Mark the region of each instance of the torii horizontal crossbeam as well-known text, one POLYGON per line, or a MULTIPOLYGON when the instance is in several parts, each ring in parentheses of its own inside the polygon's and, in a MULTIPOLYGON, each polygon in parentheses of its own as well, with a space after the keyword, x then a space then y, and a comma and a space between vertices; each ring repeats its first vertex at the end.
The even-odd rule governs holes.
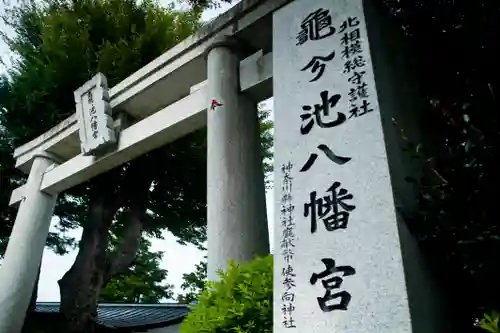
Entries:
MULTIPOLYGON (((96 176, 177 139, 206 125, 206 108, 208 104, 208 99, 205 82, 197 85, 189 95, 155 113, 148 117, 125 129, 120 133, 118 147, 112 152, 100 157, 78 155, 45 173, 41 185, 41 190, 50 194, 56 194, 86 181, 96 176)), ((257 88, 261 85, 270 85, 272 80, 272 53, 264 54, 260 51, 241 62, 240 67, 240 86, 242 92, 257 88)), ((10 205, 18 204, 24 197, 24 185, 12 191, 10 205)), ((264 99, 272 96, 262 96, 264 99)))

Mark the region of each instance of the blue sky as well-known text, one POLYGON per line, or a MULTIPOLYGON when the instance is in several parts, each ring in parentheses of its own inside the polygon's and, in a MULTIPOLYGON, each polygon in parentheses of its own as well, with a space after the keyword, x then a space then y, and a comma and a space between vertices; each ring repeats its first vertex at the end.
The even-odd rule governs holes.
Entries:
MULTIPOLYGON (((165 232, 163 240, 152 239, 152 249, 155 251, 164 251, 164 257, 161 266, 169 271, 167 282, 175 285, 175 293, 179 292, 182 281, 182 274, 190 272, 194 269, 194 265, 201 261, 205 253, 196 249, 194 246, 183 246, 178 244, 174 236, 170 232, 165 232)), ((58 256, 50 250, 45 249, 42 263, 42 269, 39 284, 38 301, 59 301, 60 297, 57 282, 70 267, 75 259, 77 252, 73 251, 64 256, 58 256)), ((274 219, 274 193, 272 189, 266 195, 268 219, 270 225, 271 245, 272 243, 272 222, 274 219)), ((227 10, 239 1, 233 1, 232 5, 225 4, 219 9, 206 11, 203 16, 204 21, 212 19, 227 10)), ((6 46, 3 42, 0 42, 0 57, 8 64, 10 55, 6 46)), ((81 230, 77 230, 67 233, 79 240, 81 236, 81 230)), ((268 109, 272 109, 272 98, 264 103, 264 107, 268 109)), ((3 0, 0 0, 0 12, 3 13, 5 6, 3 0)), ((2 21, 0 27, 0 31, 6 31, 2 21)), ((171 2, 167 0, 160 0, 160 2, 165 4, 171 2)), ((0 65, 0 73, 5 70, 0 65)))

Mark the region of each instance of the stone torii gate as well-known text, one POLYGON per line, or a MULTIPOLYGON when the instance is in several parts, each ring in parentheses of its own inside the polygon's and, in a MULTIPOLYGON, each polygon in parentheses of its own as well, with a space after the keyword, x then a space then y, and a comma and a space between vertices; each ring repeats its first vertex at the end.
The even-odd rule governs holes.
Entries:
POLYGON ((259 146, 257 103, 274 95, 275 102, 276 160, 274 330, 301 332, 443 332, 434 290, 416 247, 395 207, 411 207, 416 196, 402 179, 416 173, 400 151, 397 131, 390 123, 394 118, 418 140, 416 90, 400 55, 402 47, 392 29, 381 19, 373 0, 244 0, 190 37, 107 91, 105 78, 99 75, 76 91, 77 113, 42 135, 15 150, 16 167, 30 175, 26 184, 13 191, 9 204, 20 206, 0 273, 0 333, 18 333, 22 326, 41 259, 57 195, 61 192, 207 125, 208 278, 215 279, 217 269, 224 268, 229 259, 246 260, 269 252, 264 183, 259 146), (136 121, 126 128, 123 113, 136 121), (103 152, 102 147, 115 142, 114 146, 103 152), (96 95, 86 96, 91 89, 96 95))

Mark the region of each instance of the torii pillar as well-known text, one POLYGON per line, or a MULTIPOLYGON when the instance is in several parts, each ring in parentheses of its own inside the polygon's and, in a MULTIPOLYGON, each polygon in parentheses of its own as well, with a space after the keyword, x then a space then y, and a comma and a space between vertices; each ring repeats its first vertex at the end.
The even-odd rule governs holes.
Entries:
POLYGON ((207 185, 208 263, 208 280, 218 280, 217 269, 225 269, 228 261, 232 259, 238 262, 250 260, 259 255, 269 254, 269 242, 266 212, 264 176, 260 148, 260 140, 257 103, 241 93, 239 84, 240 44, 234 39, 226 38, 215 43, 207 49, 208 104, 207 113, 207 185))
POLYGON ((0 271, 0 333, 17 333, 21 331, 37 277, 43 254, 57 197, 40 191, 40 186, 44 173, 57 162, 52 156, 46 153, 42 153, 35 156, 24 191, 25 196, 20 205, 10 237, 0 271))

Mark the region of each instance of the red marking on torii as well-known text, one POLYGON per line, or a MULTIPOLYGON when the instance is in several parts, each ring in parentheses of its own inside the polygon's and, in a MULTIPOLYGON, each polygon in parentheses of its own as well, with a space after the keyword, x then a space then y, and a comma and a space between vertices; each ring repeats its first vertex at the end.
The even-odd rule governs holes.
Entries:
POLYGON ((211 103, 211 107, 210 108, 212 111, 215 110, 216 107, 223 106, 223 104, 218 102, 214 99, 213 99, 211 103))

